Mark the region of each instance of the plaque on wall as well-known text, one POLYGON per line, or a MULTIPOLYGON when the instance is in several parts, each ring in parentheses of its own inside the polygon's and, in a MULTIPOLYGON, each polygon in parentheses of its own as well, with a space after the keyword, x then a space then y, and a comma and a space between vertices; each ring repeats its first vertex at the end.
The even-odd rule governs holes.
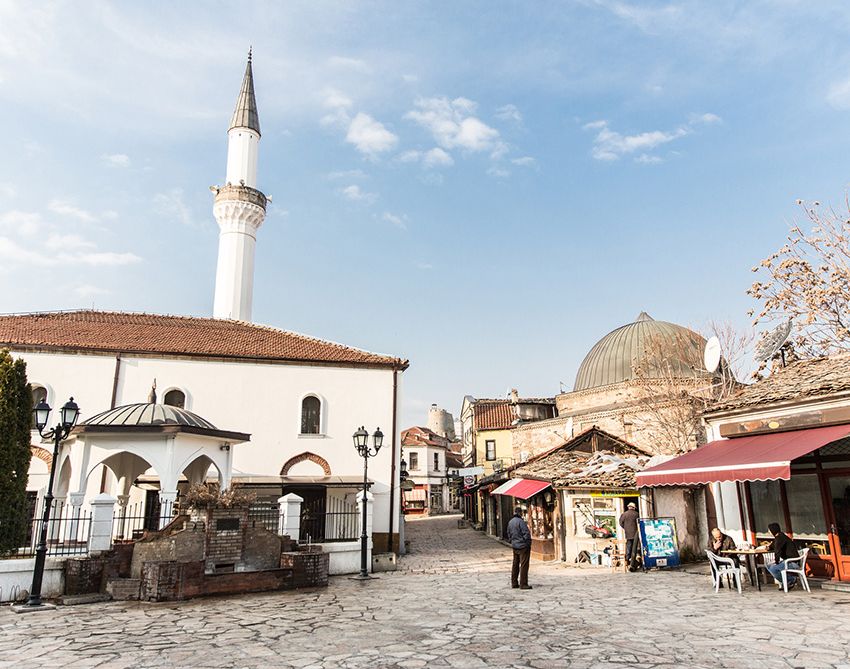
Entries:
POLYGON ((216 520, 216 531, 235 531, 239 530, 240 526, 240 519, 237 517, 233 517, 231 518, 220 518, 216 520))

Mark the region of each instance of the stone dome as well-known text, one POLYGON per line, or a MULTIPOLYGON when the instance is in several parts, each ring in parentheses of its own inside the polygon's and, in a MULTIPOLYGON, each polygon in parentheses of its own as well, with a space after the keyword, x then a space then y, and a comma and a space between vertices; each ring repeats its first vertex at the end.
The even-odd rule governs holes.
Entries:
POLYGON ((688 328, 668 322, 654 320, 643 311, 635 321, 613 330, 594 345, 581 363, 575 381, 574 392, 623 382, 635 378, 634 367, 647 357, 647 347, 652 346, 651 355, 661 353, 677 377, 688 378, 709 375, 703 368, 703 352, 706 341, 703 337, 688 328))
POLYGON ((81 423, 81 426, 141 426, 178 425, 212 430, 216 430, 215 426, 203 418, 189 411, 175 406, 152 403, 139 403, 121 406, 105 411, 90 418, 81 423))

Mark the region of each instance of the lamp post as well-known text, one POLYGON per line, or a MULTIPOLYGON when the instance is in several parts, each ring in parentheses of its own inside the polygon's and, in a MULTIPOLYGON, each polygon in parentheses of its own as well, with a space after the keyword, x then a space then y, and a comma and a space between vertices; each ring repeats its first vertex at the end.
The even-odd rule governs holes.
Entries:
POLYGON ((34 410, 36 426, 40 435, 45 439, 53 439, 54 443, 53 457, 50 469, 47 489, 44 499, 44 508, 38 546, 36 552, 33 579, 26 607, 42 607, 41 592, 47 549, 47 537, 53 499, 53 486, 56 467, 59 456, 60 442, 66 438, 76 423, 79 416, 79 408, 72 398, 60 408, 60 420, 54 428, 45 432, 51 409, 45 400, 41 400, 34 410))
POLYGON ((361 569, 357 579, 370 579, 367 564, 367 549, 368 545, 367 526, 368 459, 377 455, 382 445, 383 434, 378 427, 372 436, 373 444, 371 448, 368 443, 369 435, 362 425, 353 435, 354 444, 359 454, 364 460, 363 496, 362 501, 361 561, 361 569))

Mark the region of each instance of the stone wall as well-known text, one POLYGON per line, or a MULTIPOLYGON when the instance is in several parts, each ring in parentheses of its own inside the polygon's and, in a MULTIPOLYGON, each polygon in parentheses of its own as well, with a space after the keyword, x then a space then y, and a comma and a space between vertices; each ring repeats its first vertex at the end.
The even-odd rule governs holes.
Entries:
POLYGON ((205 539, 205 532, 202 524, 185 521, 182 529, 174 531, 149 534, 135 543, 130 572, 130 576, 137 579, 142 577, 142 565, 146 562, 171 561, 190 562, 204 559, 205 539))
POLYGON ((104 592, 106 582, 110 579, 130 576, 132 556, 134 551, 134 544, 121 544, 115 546, 111 551, 102 553, 96 556, 90 556, 78 558, 70 558, 65 561, 65 580, 64 595, 74 595, 104 592))
POLYGON ((329 564, 330 554, 316 551, 309 552, 293 552, 283 553, 280 558, 280 567, 292 570, 293 579, 292 583, 295 588, 303 587, 328 586, 329 564))

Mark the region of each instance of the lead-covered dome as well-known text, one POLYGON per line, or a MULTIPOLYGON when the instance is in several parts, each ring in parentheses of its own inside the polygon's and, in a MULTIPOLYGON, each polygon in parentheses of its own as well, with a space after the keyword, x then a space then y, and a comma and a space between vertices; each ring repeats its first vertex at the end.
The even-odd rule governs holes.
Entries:
POLYGON ((649 367, 648 376, 654 376, 653 369, 659 359, 665 362, 664 368, 676 377, 691 378, 708 375, 702 362, 705 339, 695 332, 685 327, 667 322, 655 320, 642 311, 635 321, 614 330, 597 342, 585 357, 578 370, 574 387, 574 392, 619 383, 635 378, 635 368, 639 366, 649 367))
POLYGON ((218 429, 208 421, 194 413, 175 406, 152 403, 138 403, 116 407, 98 414, 82 422, 80 426, 139 426, 176 425, 213 430, 218 429))

